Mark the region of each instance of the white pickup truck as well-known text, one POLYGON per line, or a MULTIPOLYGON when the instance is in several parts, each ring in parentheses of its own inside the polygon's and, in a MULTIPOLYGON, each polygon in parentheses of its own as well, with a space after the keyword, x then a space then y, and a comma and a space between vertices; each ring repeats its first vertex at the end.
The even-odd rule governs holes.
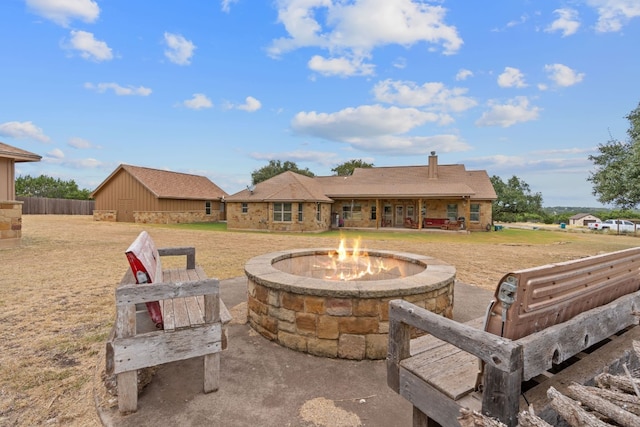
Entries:
POLYGON ((630 221, 624 220, 617 220, 611 219, 605 221, 592 223, 588 224, 589 229, 594 230, 603 230, 619 232, 636 232, 636 224, 630 221))

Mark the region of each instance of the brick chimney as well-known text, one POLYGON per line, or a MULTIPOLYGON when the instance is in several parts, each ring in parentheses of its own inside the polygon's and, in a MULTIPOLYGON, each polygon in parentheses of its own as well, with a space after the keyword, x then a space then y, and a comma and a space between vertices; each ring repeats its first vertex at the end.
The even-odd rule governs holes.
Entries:
POLYGON ((428 178, 431 179, 437 179, 438 177, 438 159, 435 151, 432 151, 431 154, 428 159, 428 178))

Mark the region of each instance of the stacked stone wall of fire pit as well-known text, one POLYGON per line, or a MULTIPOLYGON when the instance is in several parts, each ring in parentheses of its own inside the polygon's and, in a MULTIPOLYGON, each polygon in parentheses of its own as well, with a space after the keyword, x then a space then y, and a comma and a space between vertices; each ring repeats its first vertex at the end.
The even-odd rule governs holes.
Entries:
POLYGON ((318 279, 316 272, 301 276, 300 265, 315 263, 319 256, 326 256, 330 249, 313 249, 268 254, 251 259, 245 266, 248 282, 248 318, 251 327, 265 337, 291 349, 319 356, 359 360, 364 359, 386 359, 389 326, 388 317, 388 301, 400 298, 447 317, 452 317, 455 268, 435 258, 411 254, 383 251, 369 252, 369 256, 381 257, 407 274, 393 279, 345 281, 318 279), (286 271, 297 271, 293 275, 286 271))

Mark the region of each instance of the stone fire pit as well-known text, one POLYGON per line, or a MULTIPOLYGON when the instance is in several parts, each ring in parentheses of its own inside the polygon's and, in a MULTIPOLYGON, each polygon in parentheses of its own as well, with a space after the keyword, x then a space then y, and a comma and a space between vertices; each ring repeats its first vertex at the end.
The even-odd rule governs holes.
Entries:
POLYGON ((250 259, 245 266, 245 272, 248 279, 248 319, 251 327, 265 337, 291 349, 319 356, 360 360, 386 358, 388 337, 388 302, 393 299, 404 299, 431 311, 452 318, 455 267, 433 257, 390 251, 368 251, 369 258, 384 263, 388 270, 357 280, 345 281, 327 278, 326 260, 332 249, 303 249, 270 253, 250 259))

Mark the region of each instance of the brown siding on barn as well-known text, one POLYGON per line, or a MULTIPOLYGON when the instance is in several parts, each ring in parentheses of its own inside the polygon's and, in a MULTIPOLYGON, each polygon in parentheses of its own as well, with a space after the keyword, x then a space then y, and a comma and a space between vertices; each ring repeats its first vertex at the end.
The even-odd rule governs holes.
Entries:
POLYGON ((212 222, 221 220, 224 214, 220 200, 228 195, 206 177, 127 165, 120 165, 92 194, 96 202, 94 213, 94 220, 152 223, 212 222), (211 204, 207 214, 207 202, 211 204))
POLYGON ((121 200, 133 200, 132 207, 133 211, 156 211, 160 210, 158 199, 151 193, 138 181, 125 171, 122 168, 116 175, 112 177, 109 185, 104 187, 96 197, 96 210, 108 210, 121 205, 121 200))

